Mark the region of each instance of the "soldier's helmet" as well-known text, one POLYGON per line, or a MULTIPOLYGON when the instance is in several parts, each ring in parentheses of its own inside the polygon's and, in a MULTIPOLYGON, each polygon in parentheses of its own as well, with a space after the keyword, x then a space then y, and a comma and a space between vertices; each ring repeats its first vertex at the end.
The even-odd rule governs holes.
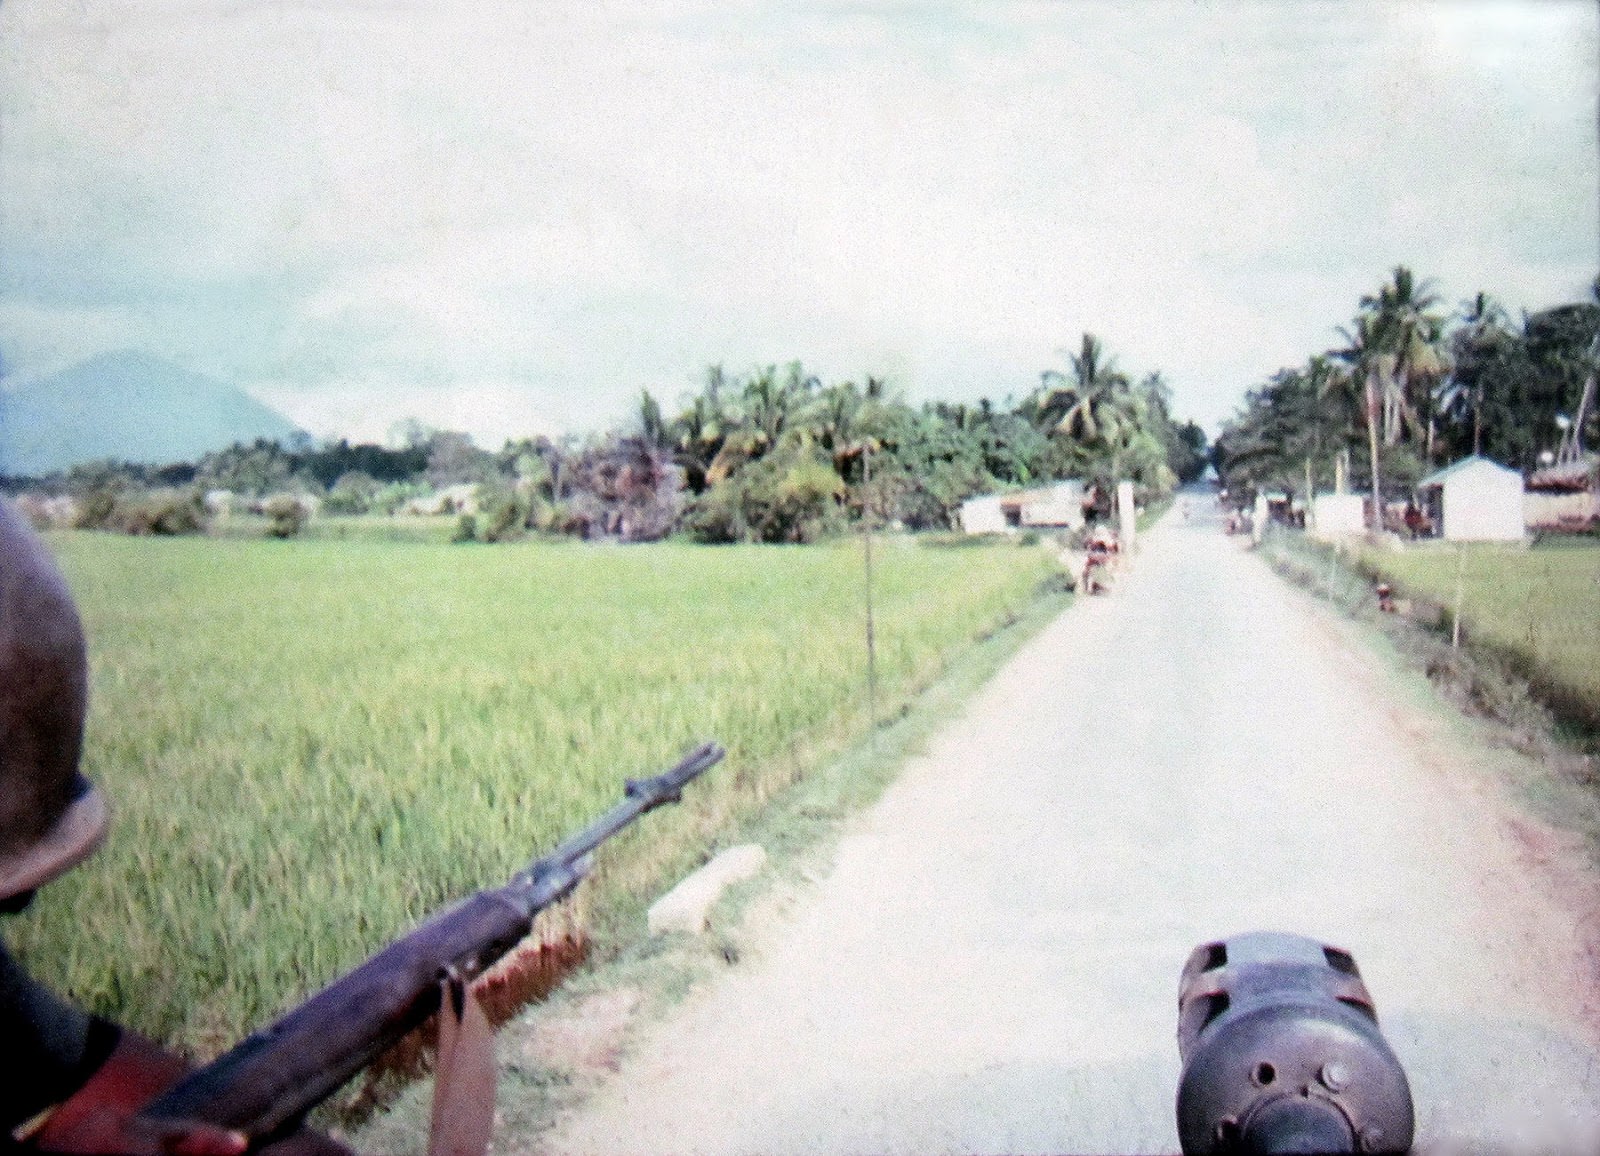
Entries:
POLYGON ((102 794, 78 773, 87 700, 86 651, 81 623, 68 588, 44 546, 17 510, 0 498, 0 904, 27 894, 87 858, 102 842, 110 817, 102 794))

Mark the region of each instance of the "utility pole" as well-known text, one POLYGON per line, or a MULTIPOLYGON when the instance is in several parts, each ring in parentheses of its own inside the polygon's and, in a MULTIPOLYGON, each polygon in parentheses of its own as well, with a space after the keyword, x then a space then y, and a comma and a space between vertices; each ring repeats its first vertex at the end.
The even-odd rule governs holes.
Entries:
POLYGON ((1372 515, 1369 527, 1374 533, 1383 531, 1384 523, 1380 476, 1377 423, 1380 415, 1380 392, 1376 368, 1369 367, 1367 371, 1365 404, 1368 430, 1371 476, 1372 515))
POLYGON ((872 536, 871 481, 871 464, 872 442, 868 438, 863 445, 863 459, 864 475, 862 504, 865 586, 867 664, 867 683, 869 714, 869 740, 875 753, 877 739, 876 682, 872 536))

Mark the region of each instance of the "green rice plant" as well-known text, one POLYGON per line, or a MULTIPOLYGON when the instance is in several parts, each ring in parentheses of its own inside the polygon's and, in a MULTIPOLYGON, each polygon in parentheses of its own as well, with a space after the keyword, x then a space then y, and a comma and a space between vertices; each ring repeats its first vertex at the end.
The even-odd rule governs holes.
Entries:
MULTIPOLYGON (((99 856, 48 889, 7 934, 31 970, 82 1003, 204 1057, 299 1000, 450 899, 502 880, 618 798, 622 777, 662 769, 704 737, 724 742, 730 757, 690 791, 684 806, 656 814, 608 846, 584 901, 594 909, 636 903, 706 856, 722 831, 867 726, 861 545, 705 548, 671 543, 623 548, 528 542, 485 550, 383 540, 139 539, 66 532, 50 539, 80 603, 90 640, 92 696, 84 772, 104 786, 114 805, 113 833, 99 856)), ((1053 566, 1046 552, 1002 547, 939 552, 900 543, 875 553, 879 708, 887 713, 936 678, 951 657, 1027 606, 1053 566)))

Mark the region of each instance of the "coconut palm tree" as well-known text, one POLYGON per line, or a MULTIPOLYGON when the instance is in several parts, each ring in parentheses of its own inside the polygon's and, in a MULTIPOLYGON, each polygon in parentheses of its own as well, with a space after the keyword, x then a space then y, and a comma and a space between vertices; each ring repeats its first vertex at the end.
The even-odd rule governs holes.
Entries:
POLYGON ((745 379, 740 393, 737 420, 730 421, 721 446, 706 472, 707 482, 712 483, 730 475, 744 463, 758 460, 778 447, 790 433, 803 434, 821 384, 817 376, 805 374, 799 361, 789 363, 781 379, 775 366, 760 368, 745 379))
POLYGON ((1434 436, 1432 387, 1443 375, 1446 363, 1441 351, 1442 319, 1431 311, 1439 300, 1428 281, 1418 282, 1406 266, 1395 266, 1391 280, 1382 285, 1377 294, 1362 297, 1353 330, 1341 330, 1349 345, 1333 355, 1344 361, 1361 384, 1364 396, 1373 492, 1372 529, 1382 529, 1382 507, 1379 437, 1387 447, 1396 445, 1407 428, 1427 440, 1426 457, 1431 461, 1434 436), (1430 414, 1426 422, 1419 415, 1419 407, 1430 414))
POLYGON ((727 377, 721 364, 708 367, 705 388, 692 398, 687 409, 672 422, 668 432, 674 448, 676 461, 684 470, 687 484, 697 494, 706 486, 708 471, 720 452, 732 424, 722 396, 727 377))
POLYGON ((1379 442, 1379 429, 1385 385, 1388 375, 1385 362, 1387 357, 1380 346, 1373 317, 1361 313, 1354 321, 1354 330, 1339 330, 1348 343, 1347 347, 1333 352, 1333 356, 1345 362, 1350 371, 1341 380, 1360 393, 1370 456, 1372 503, 1370 528, 1376 531, 1382 528, 1382 505, 1379 442))
POLYGON ((811 417, 815 440, 832 458, 836 472, 844 476, 847 463, 856 451, 858 443, 857 433, 866 400, 854 382, 847 381, 829 386, 821 391, 811 417))
POLYGON ((1041 373, 1042 389, 1036 411, 1039 426, 1052 434, 1063 434, 1087 443, 1101 439, 1119 422, 1121 413, 1126 410, 1130 388, 1129 379, 1116 368, 1115 359, 1107 356, 1100 341, 1092 333, 1084 332, 1078 354, 1067 354, 1070 364, 1070 376, 1053 369, 1041 373))
POLYGON ((1383 407, 1385 445, 1397 445, 1404 427, 1410 427, 1416 435, 1426 434, 1428 442, 1427 457, 1431 460, 1434 431, 1431 404, 1433 387, 1445 374, 1446 362, 1442 349, 1443 318, 1432 311, 1440 300, 1429 281, 1418 282, 1406 266, 1395 266, 1391 281, 1380 287, 1379 294, 1361 298, 1361 312, 1372 320, 1371 334, 1384 357, 1378 361, 1383 407), (1418 413, 1429 412, 1426 424, 1418 413))
POLYGON ((1460 316, 1462 324, 1451 337, 1451 371, 1440 383, 1436 393, 1436 407, 1439 414, 1454 423, 1464 424, 1469 414, 1472 422, 1472 453, 1476 455, 1482 452, 1483 415, 1485 383, 1509 343, 1515 340, 1505 309, 1492 297, 1480 290, 1472 300, 1461 304, 1460 316))

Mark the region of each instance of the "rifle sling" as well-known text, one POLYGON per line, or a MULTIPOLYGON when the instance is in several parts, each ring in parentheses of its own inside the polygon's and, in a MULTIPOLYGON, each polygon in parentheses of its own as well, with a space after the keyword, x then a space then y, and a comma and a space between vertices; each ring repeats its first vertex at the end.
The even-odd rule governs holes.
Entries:
POLYGON ((478 1001, 458 976, 443 980, 439 1016, 439 1037, 428 1156, 485 1156, 492 1133, 496 1087, 496 1067, 493 1031, 478 1001))

